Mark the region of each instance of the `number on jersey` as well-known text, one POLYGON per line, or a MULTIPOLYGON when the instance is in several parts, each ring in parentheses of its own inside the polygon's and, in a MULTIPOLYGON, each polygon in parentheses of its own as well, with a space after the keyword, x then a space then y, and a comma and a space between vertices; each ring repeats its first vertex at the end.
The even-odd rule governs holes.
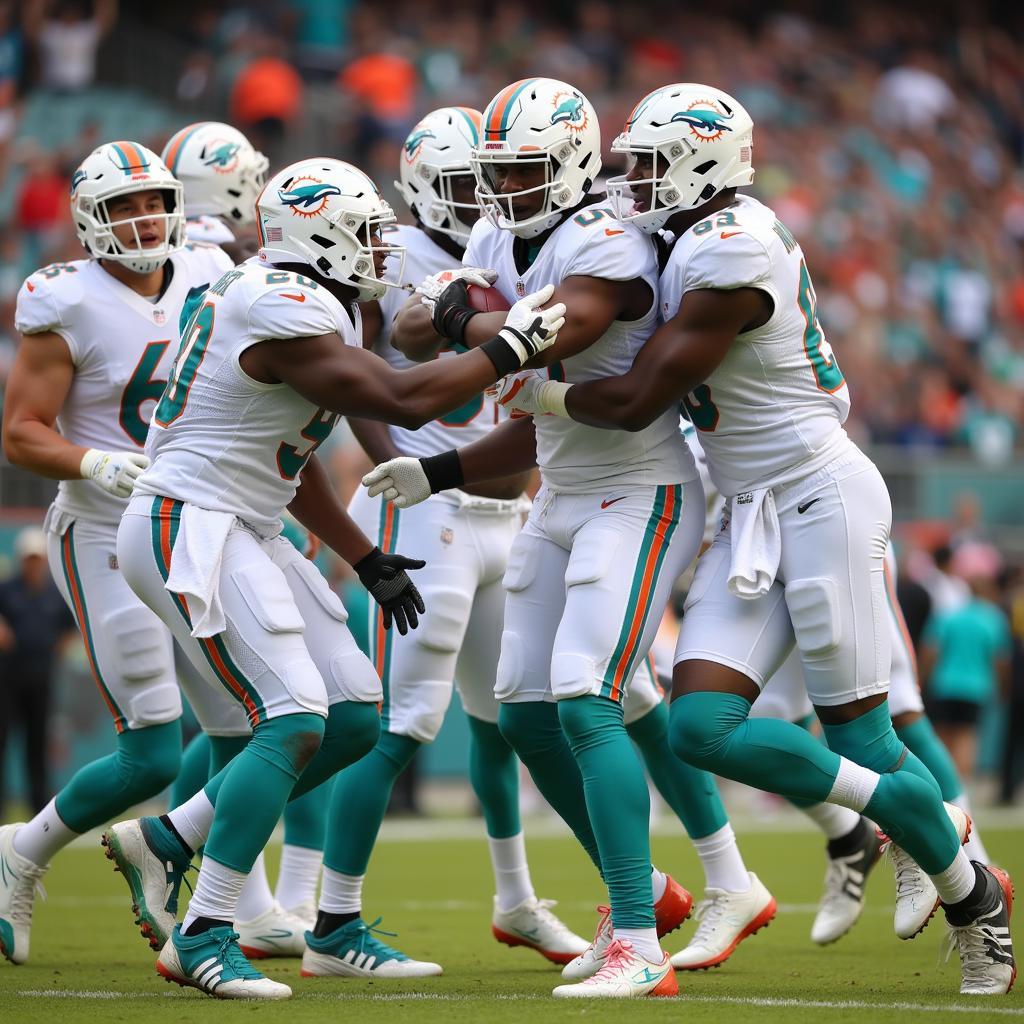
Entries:
POLYGON ((279 472, 283 479, 294 480, 305 466, 309 458, 330 434, 340 418, 339 414, 330 412, 320 407, 301 431, 301 436, 311 443, 302 449, 294 445, 283 442, 278 446, 277 459, 279 472))
POLYGON ((140 409, 143 402, 160 400, 166 385, 165 381, 152 378, 153 374, 160 362, 166 349, 170 344, 170 340, 152 341, 147 344, 137 365, 123 392, 119 412, 119 422, 122 428, 138 447, 144 446, 148 432, 149 422, 142 417, 140 409))
POLYGON ((797 299, 798 305, 806 323, 803 341, 806 356, 811 365, 818 389, 830 393, 834 393, 845 384, 845 379, 839 367, 830 345, 826 340, 817 316, 816 298, 805 263, 802 259, 800 265, 799 289, 797 299))
POLYGON ((181 345, 171 370, 170 376, 154 415, 155 421, 161 426, 168 426, 181 416, 184 410, 190 389, 206 351, 213 330, 215 313, 213 305, 208 301, 194 311, 183 329, 181 345))

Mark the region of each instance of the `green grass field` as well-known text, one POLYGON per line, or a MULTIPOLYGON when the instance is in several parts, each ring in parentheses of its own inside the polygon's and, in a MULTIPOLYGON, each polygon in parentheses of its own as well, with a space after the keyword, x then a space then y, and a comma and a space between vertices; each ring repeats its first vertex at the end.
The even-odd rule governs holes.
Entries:
MULTIPOLYGON (((938 957, 945 926, 938 916, 914 942, 899 942, 891 930, 892 871, 884 860, 872 877, 867 908, 857 928, 837 944, 824 950, 812 946, 807 936, 823 873, 822 845, 816 833, 741 833, 745 857, 779 899, 780 913, 771 926, 743 944, 730 962, 713 972, 680 975, 681 998, 630 1003, 568 1004, 548 998, 559 973, 532 951, 500 947, 489 935, 491 890, 486 849, 482 841, 442 838, 425 841, 381 840, 367 887, 367 917, 383 914, 382 927, 400 934, 390 941, 413 955, 442 962, 445 976, 411 983, 299 979, 299 961, 272 961, 268 973, 293 985, 295 998, 283 1004, 224 1003, 166 983, 153 972, 154 956, 135 931, 124 884, 97 847, 74 847, 61 854, 46 878, 47 901, 37 901, 30 963, 17 968, 0 960, 0 1022, 70 1021, 225 1022, 260 1020, 290 1024, 339 1019, 380 1020, 521 1021, 535 1014, 538 1021, 693 1020, 712 1022, 876 1022, 955 1019, 1000 1020, 1024 1016, 1024 999, 1019 991, 997 1001, 959 998, 957 956, 942 966, 938 957)), ((596 920, 592 908, 603 896, 591 867, 571 839, 543 838, 528 843, 538 895, 560 899, 559 913, 578 931, 589 936, 596 920)), ((685 838, 659 837, 653 841, 657 863, 694 888, 701 877, 696 859, 685 838)), ((1024 846, 1020 830, 985 830, 992 856, 1019 877, 1024 877, 1024 846)), ((692 922, 669 938, 666 948, 674 952, 692 931, 692 922)))

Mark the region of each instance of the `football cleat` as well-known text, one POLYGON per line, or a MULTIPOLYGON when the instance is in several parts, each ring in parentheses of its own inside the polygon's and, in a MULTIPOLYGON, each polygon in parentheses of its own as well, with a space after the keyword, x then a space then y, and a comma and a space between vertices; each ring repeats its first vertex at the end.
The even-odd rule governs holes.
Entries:
POLYGON ((668 954, 664 954, 660 963, 649 961, 635 951, 629 941, 613 939, 606 948, 602 965, 595 974, 576 984, 557 986, 551 994, 557 998, 634 998, 674 996, 678 995, 678 983, 668 954))
POLYGON ((285 909, 287 913, 299 919, 304 924, 303 931, 311 931, 314 929, 318 914, 317 904, 315 899, 309 899, 299 904, 285 909))
POLYGON ((658 938, 663 937, 679 928, 689 917, 693 907, 693 896, 669 875, 666 875, 666 889, 654 906, 658 938))
POLYGON ((550 909, 556 905, 556 901, 531 897, 511 910, 501 911, 495 896, 492 923, 492 934, 497 941, 512 947, 522 946, 534 949, 551 962, 566 965, 586 950, 590 944, 585 939, 572 932, 550 909))
POLYGON ((135 920, 143 936, 154 950, 164 949, 176 925, 178 896, 184 874, 191 866, 178 845, 157 818, 144 818, 116 823, 103 834, 101 841, 108 859, 114 862, 116 870, 122 873, 130 889, 135 920))
POLYGON ((987 886, 985 908, 972 919, 961 918, 953 908, 946 907, 946 915, 950 930, 947 936, 946 959, 954 947, 958 949, 962 974, 961 995, 1000 995, 1008 993, 1014 984, 1016 968, 1009 925, 1012 909, 1014 890, 1009 876, 1001 869, 973 862, 985 874, 987 886))
POLYGON ((251 960, 277 957, 301 957, 306 949, 304 934, 307 929, 305 921, 296 914, 287 912, 276 901, 265 913, 250 921, 235 921, 234 926, 239 936, 238 943, 244 955, 251 960))
POLYGON ((751 883, 749 891, 737 893, 709 887, 705 891, 705 897, 697 906, 695 917, 699 924, 689 944, 671 958, 672 966, 678 969, 695 970, 716 967, 728 959, 742 940, 768 925, 778 911, 776 901, 756 875, 749 872, 751 883))
POLYGON ((306 950, 302 960, 301 976, 306 977, 333 976, 375 978, 404 978, 437 976, 443 973, 441 966, 435 963, 416 961, 381 941, 376 935, 395 935, 378 929, 380 918, 368 925, 358 917, 323 938, 316 938, 311 931, 305 934, 306 950))
POLYGON ((14 836, 22 823, 0 826, 0 951, 13 964, 22 964, 27 961, 29 953, 29 942, 35 893, 37 889, 43 893, 40 880, 48 867, 36 865, 15 851, 13 845, 14 836))
MULTIPOLYGON (((939 905, 938 894, 930 878, 917 864, 904 849, 890 842, 889 849, 895 872, 896 888, 896 904, 894 918, 894 929, 899 939, 912 939, 926 927, 939 905)), ((945 808, 962 843, 966 842, 971 832, 971 819, 964 811, 952 804, 946 803, 945 808)))
POLYGON ((248 962, 238 946, 238 934, 228 926, 212 928, 194 936, 183 935, 179 925, 174 926, 171 936, 161 951, 156 964, 156 971, 169 982, 174 982, 184 987, 194 987, 216 998, 278 1000, 290 998, 292 994, 290 987, 265 977, 248 962))
POLYGON ((848 932, 860 917, 864 907, 866 878, 882 854, 883 841, 875 828, 869 826, 862 829, 863 836, 860 847, 853 853, 829 858, 824 884, 824 889, 811 930, 811 941, 824 946, 836 941, 848 932))

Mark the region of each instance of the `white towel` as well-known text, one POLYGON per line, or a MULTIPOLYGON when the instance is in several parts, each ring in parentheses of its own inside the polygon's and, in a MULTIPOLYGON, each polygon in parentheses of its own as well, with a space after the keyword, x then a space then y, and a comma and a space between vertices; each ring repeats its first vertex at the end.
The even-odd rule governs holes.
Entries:
POLYGON ((172 554, 171 566, 165 589, 183 596, 187 602, 192 624, 191 636, 197 638, 210 637, 225 630, 226 622, 219 595, 220 572, 225 544, 236 517, 230 513, 207 510, 188 503, 184 503, 172 554))
POLYGON ((728 583, 729 590, 738 597, 750 600, 765 596, 775 581, 781 559, 781 534, 773 494, 768 488, 740 494, 731 499, 731 559, 728 583))

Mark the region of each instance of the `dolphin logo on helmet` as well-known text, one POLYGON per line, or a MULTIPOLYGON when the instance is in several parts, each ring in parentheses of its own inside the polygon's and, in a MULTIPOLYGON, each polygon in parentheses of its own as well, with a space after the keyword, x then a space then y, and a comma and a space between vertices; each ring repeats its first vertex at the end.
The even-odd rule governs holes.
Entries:
POLYGON ((412 133, 404 143, 404 149, 407 157, 410 161, 414 159, 417 152, 427 139, 431 139, 436 138, 435 132, 428 130, 419 130, 412 133))
POLYGON ((718 138, 725 132, 732 132, 732 127, 725 123, 733 118, 734 114, 726 114, 709 107, 705 108, 694 107, 676 112, 671 119, 671 123, 683 123, 689 125, 693 134, 703 141, 708 141, 718 138))
POLYGON ((551 116, 551 124, 556 124, 565 122, 574 123, 583 119, 584 103, 583 98, 575 92, 571 97, 560 102, 551 116))
POLYGON ((204 157, 202 163, 206 166, 227 170, 240 149, 240 143, 224 142, 217 146, 204 157))
POLYGON ((293 212, 305 216, 310 216, 322 210, 326 205, 329 197, 342 194, 340 188, 333 184, 312 183, 312 184, 278 190, 278 197, 283 204, 292 208, 293 212))

